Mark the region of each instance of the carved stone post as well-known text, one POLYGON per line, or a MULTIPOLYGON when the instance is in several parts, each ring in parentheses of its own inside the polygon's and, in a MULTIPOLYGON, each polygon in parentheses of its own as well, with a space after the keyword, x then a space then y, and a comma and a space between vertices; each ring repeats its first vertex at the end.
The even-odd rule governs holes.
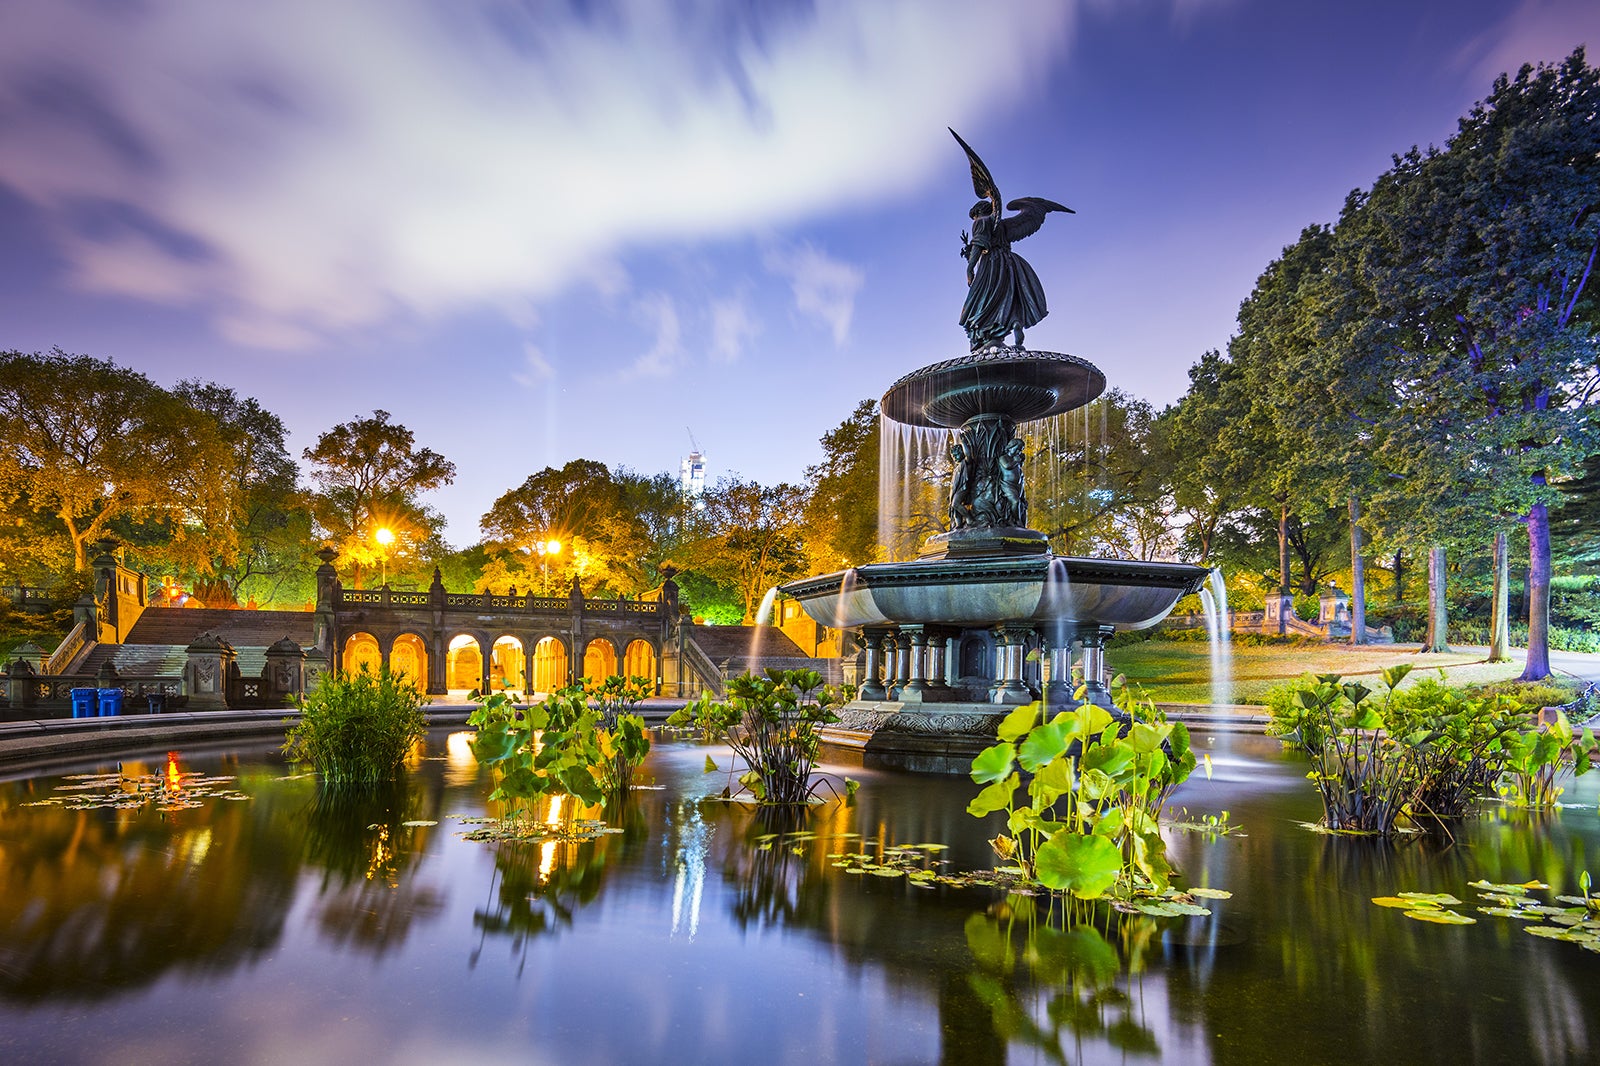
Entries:
POLYGON ((863 638, 866 648, 866 656, 864 672, 858 694, 861 699, 879 701, 886 700, 888 696, 882 672, 883 664, 884 645, 890 631, 883 627, 863 627, 863 638))
POLYGON ((1026 638, 1032 627, 1006 624, 996 627, 996 679, 991 688, 990 702, 1005 705, 1021 705, 1031 701, 1032 695, 1022 680, 1022 663, 1026 638))
POLYGON ((300 645, 287 636, 267 647, 262 675, 264 698, 288 703, 305 692, 304 676, 306 655, 300 645))
POLYGON ((194 710, 226 710, 228 669, 235 665, 236 656, 233 647, 216 635, 204 634, 186 648, 187 660, 184 675, 188 698, 188 708, 194 710))
POLYGON ((906 660, 907 668, 905 683, 901 686, 898 698, 904 702, 923 702, 927 688, 925 670, 927 655, 928 636, 925 625, 916 624, 901 626, 902 642, 909 643, 906 660))
POLYGON ((1109 690, 1105 682, 1104 642, 1114 633, 1113 627, 1103 626, 1084 630, 1081 635, 1083 650, 1082 663, 1087 701, 1109 708, 1113 706, 1109 690))

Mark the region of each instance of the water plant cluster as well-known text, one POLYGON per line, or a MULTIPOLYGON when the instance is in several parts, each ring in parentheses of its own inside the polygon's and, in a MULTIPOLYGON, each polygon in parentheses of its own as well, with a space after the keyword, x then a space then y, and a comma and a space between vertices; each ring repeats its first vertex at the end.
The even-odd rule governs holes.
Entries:
POLYGON ((230 775, 206 775, 199 772, 178 770, 175 760, 169 759, 167 766, 161 773, 128 773, 119 766, 117 773, 65 775, 64 784, 55 786, 54 792, 61 793, 21 804, 26 807, 57 806, 70 811, 106 809, 133 810, 152 808, 163 813, 202 807, 204 800, 248 801, 250 797, 232 785, 236 778, 230 775))
POLYGON ((1412 668, 1403 664, 1383 671, 1381 695, 1361 683, 1344 683, 1335 673, 1308 677, 1273 696, 1269 733, 1307 754, 1313 765, 1310 775, 1324 804, 1323 828, 1332 831, 1388 835, 1410 821, 1462 817, 1482 798, 1497 796, 1524 807, 1549 807, 1560 798, 1564 777, 1589 772, 1597 747, 1589 729, 1577 730, 1559 708, 1535 715, 1504 693, 1464 694, 1427 679, 1405 690, 1398 688, 1412 668))
POLYGON ((1152 702, 1135 700, 1119 678, 1113 689, 1116 705, 1128 719, 1123 723, 1107 709, 1087 701, 1082 687, 1076 692, 1077 706, 1051 714, 1041 702, 1017 708, 999 724, 998 742, 975 757, 970 776, 985 787, 967 808, 976 818, 1005 811, 1007 828, 990 842, 999 858, 1019 869, 1024 879, 1081 899, 1163 894, 1169 887, 1171 871, 1158 821, 1170 791, 1189 776, 1196 764, 1185 725, 1168 721, 1152 702))
POLYGON ((628 711, 650 690, 646 679, 614 677, 565 688, 537 704, 521 709, 505 692, 482 696, 467 722, 477 730, 471 746, 477 760, 495 770, 497 785, 489 798, 508 804, 510 815, 506 826, 514 834, 545 835, 528 817, 531 807, 547 797, 570 796, 583 804, 603 807, 608 797, 626 792, 633 784, 633 773, 651 748, 643 718, 628 711))
MULTIPOLYGON (((1518 884, 1494 883, 1482 879, 1469 883, 1480 897, 1479 913, 1492 917, 1513 920, 1523 924, 1524 931, 1533 936, 1577 944, 1585 950, 1600 953, 1600 899, 1590 894, 1590 876, 1586 870, 1579 877, 1581 896, 1557 894, 1549 904, 1534 895, 1533 891, 1548 891, 1550 886, 1537 880, 1518 884)), ((1375 905, 1403 910, 1407 918, 1439 924, 1474 925, 1478 919, 1454 908, 1464 906, 1463 901, 1448 893, 1401 892, 1394 896, 1372 898, 1375 905)))
MULTIPOLYGON (((794 670, 768 670, 763 678, 747 673, 728 682, 726 701, 706 696, 685 706, 667 719, 667 726, 698 728, 707 740, 727 744, 746 768, 740 773, 736 762, 729 769, 731 780, 723 795, 728 799, 747 791, 759 804, 804 805, 817 798, 822 787, 838 791, 830 778, 815 771, 823 726, 840 721, 834 709, 854 698, 853 686, 826 686, 817 670, 794 670)), ((856 782, 844 779, 845 794, 854 793, 856 782)), ((722 769, 708 755, 707 773, 722 769)))
POLYGON ((283 751, 291 760, 310 763, 324 782, 334 786, 367 786, 398 778, 409 754, 426 733, 427 719, 422 709, 422 694, 406 675, 384 667, 375 673, 364 666, 359 671, 328 673, 300 704, 301 718, 289 727, 283 751))

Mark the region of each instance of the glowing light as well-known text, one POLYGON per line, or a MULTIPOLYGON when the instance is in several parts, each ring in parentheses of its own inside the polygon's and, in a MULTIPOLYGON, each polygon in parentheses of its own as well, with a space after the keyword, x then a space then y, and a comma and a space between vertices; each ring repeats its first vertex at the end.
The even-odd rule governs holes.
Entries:
POLYGON ((182 786, 182 777, 178 759, 179 753, 175 751, 167 752, 167 758, 164 771, 165 784, 168 789, 174 791, 180 790, 182 786))
POLYGON ((389 529, 385 527, 377 530, 375 534, 376 541, 381 545, 387 546, 393 543, 395 539, 394 533, 389 529))

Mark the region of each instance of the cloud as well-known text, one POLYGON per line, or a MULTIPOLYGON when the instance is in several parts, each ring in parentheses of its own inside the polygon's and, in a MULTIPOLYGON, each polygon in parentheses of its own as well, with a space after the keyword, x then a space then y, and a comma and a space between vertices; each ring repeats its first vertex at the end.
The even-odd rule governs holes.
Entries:
POLYGON ((904 192, 949 159, 942 127, 971 128, 1041 83, 1050 61, 1065 49, 1076 6, 1058 0, 1017 0, 1001 19, 978 19, 963 0, 819 0, 805 4, 620 0, 608 5, 502 0, 283 0, 255 6, 192 0, 109 3, 84 0, 12 0, 0 40, 0 182, 35 206, 55 232, 77 283, 92 289, 205 308, 237 336, 329 336, 391 318, 547 299, 571 284, 626 285, 616 258, 640 246, 741 234, 904 192))
POLYGON ((513 380, 525 387, 533 388, 554 377, 556 372, 555 367, 539 347, 531 343, 524 343, 523 362, 520 369, 512 373, 513 380))
POLYGON ((1524 63, 1555 63, 1565 58, 1579 42, 1588 45, 1591 64, 1600 53, 1600 9, 1590 0, 1523 0, 1496 24, 1469 44, 1460 56, 1460 64, 1469 71, 1483 97, 1495 77, 1502 73, 1515 74, 1524 63))
POLYGON ((801 313, 817 319, 829 328, 836 345, 842 346, 847 338, 853 314, 855 297, 864 282, 864 274, 858 267, 832 258, 807 243, 793 249, 770 251, 765 258, 767 269, 789 280, 797 308, 801 313))
POLYGON ((684 355, 680 318, 674 301, 664 293, 655 292, 642 297, 634 306, 635 315, 655 332, 652 346, 622 373, 623 380, 668 377, 682 362, 684 355))
POLYGON ((737 361, 745 351, 747 344, 760 333, 760 324, 742 297, 733 297, 713 301, 710 307, 711 333, 709 356, 713 363, 732 363, 737 361))

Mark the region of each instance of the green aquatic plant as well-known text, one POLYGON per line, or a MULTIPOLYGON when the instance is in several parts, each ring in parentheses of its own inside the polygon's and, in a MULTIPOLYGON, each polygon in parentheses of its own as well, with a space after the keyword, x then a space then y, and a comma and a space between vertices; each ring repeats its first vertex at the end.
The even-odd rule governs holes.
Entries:
MULTIPOLYGON (((829 779, 815 770, 823 726, 840 721, 834 709, 852 699, 853 689, 823 685, 821 675, 813 670, 768 670, 764 678, 748 673, 728 681, 726 701, 706 697, 685 706, 668 718, 666 724, 673 727, 696 726, 707 740, 728 744, 745 768, 739 773, 737 764, 729 767, 730 783, 723 795, 728 798, 746 791, 760 804, 803 805, 812 801, 821 787, 835 788, 829 779)), ((847 778, 843 781, 846 794, 853 794, 857 783, 847 778)), ((708 755, 707 773, 723 769, 708 755)))
POLYGON ((1116 685, 1116 699, 1129 720, 1121 722, 1103 707, 1087 702, 1051 715, 1041 702, 1017 708, 1000 723, 997 743, 981 752, 972 762, 971 777, 985 788, 969 803, 968 812, 978 818, 1005 811, 1006 827, 990 843, 1001 860, 1018 868, 1026 880, 1088 900, 1111 892, 1126 898, 1140 892, 1162 893, 1171 881, 1158 819, 1167 796, 1196 766, 1185 725, 1171 722, 1151 703, 1135 701, 1124 685, 1116 685))
POLYGON ((1590 729, 1575 730, 1563 711, 1555 708, 1549 720, 1536 722, 1529 728, 1508 739, 1506 743, 1506 774, 1501 793, 1517 805, 1533 808, 1546 808, 1555 805, 1565 790, 1560 781, 1568 775, 1581 776, 1594 766, 1596 751, 1595 739, 1590 729))
POLYGON ((368 786, 400 777, 407 757, 425 734, 428 719, 422 710, 422 695, 409 678, 384 666, 376 674, 365 668, 358 671, 327 674, 300 704, 301 718, 290 727, 282 750, 291 760, 310 763, 325 783, 337 786, 368 786))
POLYGON ((482 696, 467 722, 478 730, 471 745, 476 759, 496 772, 497 786, 489 798, 509 804, 512 823, 525 822, 529 807, 550 796, 567 795, 589 806, 603 806, 608 797, 627 791, 634 770, 648 754, 650 741, 642 719, 621 709, 642 682, 634 678, 617 685, 570 686, 523 710, 503 692, 482 696))

